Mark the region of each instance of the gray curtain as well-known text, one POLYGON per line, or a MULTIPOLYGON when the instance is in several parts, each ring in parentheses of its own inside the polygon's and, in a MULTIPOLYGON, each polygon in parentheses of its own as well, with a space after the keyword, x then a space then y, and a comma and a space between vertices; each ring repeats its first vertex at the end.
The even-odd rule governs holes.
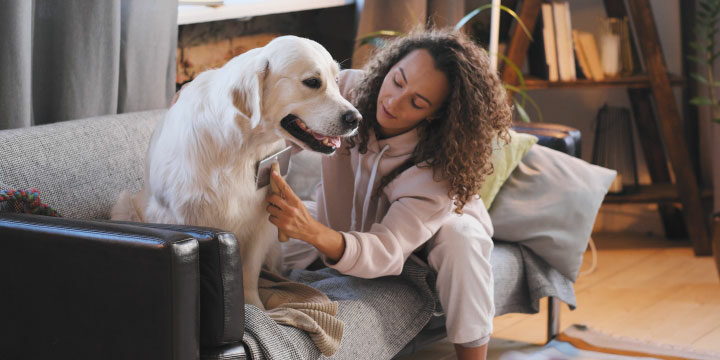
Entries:
POLYGON ((175 91, 175 76, 177 32, 177 0, 0 0, 0 129, 22 127, 101 115, 161 108, 166 107, 175 91))

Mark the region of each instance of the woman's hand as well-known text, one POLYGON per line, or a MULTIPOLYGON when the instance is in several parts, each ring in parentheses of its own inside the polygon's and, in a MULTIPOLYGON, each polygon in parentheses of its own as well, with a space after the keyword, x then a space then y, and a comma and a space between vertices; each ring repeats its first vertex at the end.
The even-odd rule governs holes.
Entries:
POLYGON ((345 247, 344 239, 340 233, 325 226, 313 218, 299 197, 295 194, 287 183, 277 172, 271 171, 272 180, 278 185, 279 193, 275 194, 270 191, 267 198, 269 204, 266 209, 270 215, 268 220, 277 227, 280 231, 289 236, 306 242, 314 246, 322 253, 332 260, 337 261, 343 254, 345 247))
POLYGON ((271 171, 272 180, 278 185, 279 193, 276 194, 269 191, 267 199, 269 203, 267 210, 270 215, 269 220, 281 231, 290 237, 300 239, 307 242, 316 235, 316 221, 304 205, 301 200, 292 190, 285 180, 276 171, 271 171))

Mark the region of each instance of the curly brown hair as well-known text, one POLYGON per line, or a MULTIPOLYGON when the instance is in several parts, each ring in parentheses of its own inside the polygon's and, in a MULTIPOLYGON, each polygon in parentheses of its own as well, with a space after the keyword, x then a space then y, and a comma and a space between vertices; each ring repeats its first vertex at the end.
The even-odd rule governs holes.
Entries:
POLYGON ((376 118, 377 100, 383 80, 391 68, 413 50, 426 49, 434 60, 435 68, 445 74, 449 82, 450 93, 444 104, 433 116, 434 121, 423 121, 417 126, 419 141, 409 159, 382 178, 375 196, 379 195, 384 187, 404 171, 412 166, 431 167, 435 181, 446 179, 449 183, 448 196, 455 201, 455 212, 461 213, 465 204, 477 194, 485 177, 493 171, 491 159, 495 137, 508 143, 513 111, 507 100, 506 92, 497 74, 490 70, 490 61, 486 52, 463 34, 449 29, 415 30, 405 37, 396 38, 377 50, 364 68, 365 76, 350 94, 351 100, 363 116, 357 135, 348 141, 348 148, 359 146, 358 152, 366 154, 370 128, 378 135, 379 125, 376 118))

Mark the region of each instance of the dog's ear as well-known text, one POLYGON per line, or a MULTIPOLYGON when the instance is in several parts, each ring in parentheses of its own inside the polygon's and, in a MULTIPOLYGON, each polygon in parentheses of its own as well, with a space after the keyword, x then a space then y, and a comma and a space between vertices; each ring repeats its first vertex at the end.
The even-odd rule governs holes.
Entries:
POLYGON ((245 80, 241 83, 239 88, 235 88, 232 93, 234 106, 249 118, 251 128, 255 128, 260 123, 262 115, 262 102, 264 81, 269 71, 269 60, 265 59, 258 59, 255 67, 255 71, 249 74, 245 80))

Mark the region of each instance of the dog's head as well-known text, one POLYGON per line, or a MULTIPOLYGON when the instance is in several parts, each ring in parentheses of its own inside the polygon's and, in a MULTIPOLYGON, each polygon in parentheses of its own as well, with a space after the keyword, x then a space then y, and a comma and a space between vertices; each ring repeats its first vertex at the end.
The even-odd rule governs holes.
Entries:
POLYGON ((242 102, 250 119, 251 127, 260 127, 266 131, 273 131, 278 135, 291 141, 303 148, 331 155, 340 145, 340 138, 355 135, 361 115, 340 93, 337 82, 339 67, 324 47, 311 40, 293 36, 283 36, 275 39, 262 48, 252 50, 240 56, 248 55, 257 75, 237 88, 234 103, 242 102))

